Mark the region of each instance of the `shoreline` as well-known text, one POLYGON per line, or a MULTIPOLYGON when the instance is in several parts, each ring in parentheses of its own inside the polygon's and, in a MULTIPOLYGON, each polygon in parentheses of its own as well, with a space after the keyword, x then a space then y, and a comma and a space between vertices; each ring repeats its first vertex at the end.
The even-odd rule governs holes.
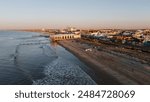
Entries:
MULTIPOLYGON (((150 84, 150 81, 148 81, 149 76, 150 75, 146 73, 146 69, 144 69, 144 71, 139 70, 142 66, 143 68, 147 67, 149 71, 149 66, 144 66, 138 62, 135 62, 129 59, 123 58, 123 57, 121 58, 117 56, 104 51, 96 51, 98 50, 92 47, 94 46, 89 46, 85 45, 88 43, 77 40, 66 40, 64 41, 59 41, 58 44, 62 46, 67 50, 75 55, 82 62, 95 72, 95 74, 97 77, 98 78, 93 80, 95 80, 97 84, 112 85, 131 85, 146 84, 150 84), (86 48, 92 48, 92 51, 85 51, 86 48), (101 83, 99 79, 103 79, 102 80, 103 83, 101 83), (135 67, 140 67, 136 69, 135 68, 135 67), (131 64, 134 63, 135 63, 135 65, 131 64), (131 65, 128 65, 129 64, 131 65), (145 73, 147 74, 144 74, 145 73)), ((89 72, 88 74, 90 74, 89 72)))

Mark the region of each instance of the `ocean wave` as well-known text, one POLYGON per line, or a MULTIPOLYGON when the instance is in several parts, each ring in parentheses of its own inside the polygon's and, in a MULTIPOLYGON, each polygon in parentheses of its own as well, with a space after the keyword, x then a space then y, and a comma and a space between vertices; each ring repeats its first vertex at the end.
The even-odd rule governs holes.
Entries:
POLYGON ((45 67, 44 73, 46 76, 45 78, 33 81, 33 85, 93 85, 97 84, 90 78, 90 76, 85 73, 79 66, 72 63, 71 62, 64 59, 60 57, 58 57, 58 58, 49 64, 45 67))

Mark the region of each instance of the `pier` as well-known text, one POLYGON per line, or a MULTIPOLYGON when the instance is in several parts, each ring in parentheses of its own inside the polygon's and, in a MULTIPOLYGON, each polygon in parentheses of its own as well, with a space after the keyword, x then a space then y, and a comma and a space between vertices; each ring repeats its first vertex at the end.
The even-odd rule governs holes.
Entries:
POLYGON ((65 40, 72 39, 76 39, 81 38, 81 35, 79 34, 58 34, 54 35, 50 35, 50 39, 53 41, 65 40))

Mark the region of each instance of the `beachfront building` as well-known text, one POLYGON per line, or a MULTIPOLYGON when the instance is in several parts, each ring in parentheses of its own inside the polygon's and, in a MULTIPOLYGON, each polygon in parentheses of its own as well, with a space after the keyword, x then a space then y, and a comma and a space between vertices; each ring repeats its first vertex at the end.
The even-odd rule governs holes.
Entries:
POLYGON ((81 38, 81 35, 79 34, 58 34, 54 35, 50 35, 50 39, 53 41, 65 40, 72 39, 76 39, 81 38))

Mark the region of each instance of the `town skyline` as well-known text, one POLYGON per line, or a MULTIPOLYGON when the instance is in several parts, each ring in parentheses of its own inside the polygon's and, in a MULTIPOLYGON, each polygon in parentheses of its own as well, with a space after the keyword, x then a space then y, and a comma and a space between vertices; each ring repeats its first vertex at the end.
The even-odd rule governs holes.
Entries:
POLYGON ((0 20, 0 29, 34 29, 49 28, 60 29, 65 28, 71 26, 76 27, 80 29, 150 29, 150 13, 149 15, 148 11, 150 8, 150 1, 148 0, 131 0, 133 1, 127 0, 126 1, 120 0, 100 0, 102 1, 96 0, 75 0, 77 1, 69 0, 44 0, 40 1, 34 0, 6 0, 4 1, 0 0, 1 1, 0 6, 0 11, 1 15, 0 20))

